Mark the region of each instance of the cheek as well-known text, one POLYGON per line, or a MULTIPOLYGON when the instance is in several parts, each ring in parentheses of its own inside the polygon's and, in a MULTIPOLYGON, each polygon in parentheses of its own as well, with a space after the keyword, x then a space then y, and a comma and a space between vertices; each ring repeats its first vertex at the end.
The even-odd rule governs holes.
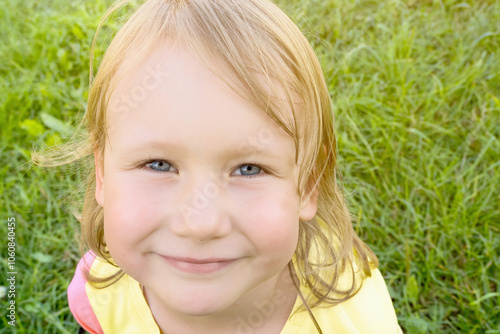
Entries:
POLYGON ((158 206, 157 199, 151 197, 150 193, 143 187, 135 186, 132 182, 128 182, 119 178, 107 178, 105 185, 104 229, 105 239, 113 258, 122 256, 132 250, 136 251, 140 249, 141 243, 155 228, 155 224, 158 220, 158 211, 154 211, 158 206))
POLYGON ((250 206, 247 206, 245 212, 241 217, 249 217, 243 222, 244 226, 254 242, 262 252, 269 254, 275 254, 280 257, 284 256, 291 257, 295 251, 298 239, 299 224, 298 207, 298 197, 289 196, 287 192, 268 192, 266 195, 255 198, 250 206))

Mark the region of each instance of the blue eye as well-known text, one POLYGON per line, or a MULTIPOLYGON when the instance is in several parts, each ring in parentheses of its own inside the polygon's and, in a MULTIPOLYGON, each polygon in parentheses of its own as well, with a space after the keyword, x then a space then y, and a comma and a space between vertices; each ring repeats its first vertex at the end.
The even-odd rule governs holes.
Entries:
POLYGON ((163 160, 153 160, 155 161, 148 162, 145 166, 152 170, 158 172, 169 172, 172 167, 172 165, 167 162, 163 160))
MULTIPOLYGON (((164 160, 158 159, 153 159, 143 165, 143 167, 152 172, 157 172, 161 173, 166 172, 171 172, 175 171, 175 167, 171 164, 164 160)), ((244 164, 239 166, 236 170, 235 175, 239 176, 252 177, 256 177, 266 172, 262 168, 254 164, 244 164)))
POLYGON ((255 165, 249 164, 245 164, 243 165, 242 165, 236 169, 241 171, 241 174, 238 175, 245 176, 250 176, 248 177, 256 176, 261 173, 262 169, 259 167, 255 165))

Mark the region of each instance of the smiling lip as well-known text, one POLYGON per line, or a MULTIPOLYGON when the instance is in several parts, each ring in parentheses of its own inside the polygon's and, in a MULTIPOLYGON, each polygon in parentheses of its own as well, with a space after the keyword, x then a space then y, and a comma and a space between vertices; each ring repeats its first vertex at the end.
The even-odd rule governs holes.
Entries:
POLYGON ((190 258, 182 258, 174 257, 162 256, 166 261, 169 265, 183 272, 189 273, 202 274, 207 274, 216 272, 224 268, 237 261, 237 259, 217 258, 198 259, 190 258))

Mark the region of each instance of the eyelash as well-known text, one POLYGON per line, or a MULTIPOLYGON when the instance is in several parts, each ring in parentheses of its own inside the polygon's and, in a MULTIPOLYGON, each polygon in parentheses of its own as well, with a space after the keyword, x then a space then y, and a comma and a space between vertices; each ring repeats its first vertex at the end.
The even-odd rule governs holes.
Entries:
MULTIPOLYGON (((174 165, 170 163, 166 160, 162 159, 155 159, 153 158, 141 163, 139 166, 140 169, 144 169, 148 172, 156 174, 160 173, 164 173, 165 172, 155 170, 147 167, 148 164, 155 162, 164 162, 172 166, 174 165)), ((246 163, 241 164, 236 168, 238 169, 244 166, 254 166, 260 169, 260 173, 255 175, 236 175, 238 176, 242 176, 247 178, 251 178, 260 177, 268 174, 267 170, 263 167, 256 163, 248 162, 246 163)))

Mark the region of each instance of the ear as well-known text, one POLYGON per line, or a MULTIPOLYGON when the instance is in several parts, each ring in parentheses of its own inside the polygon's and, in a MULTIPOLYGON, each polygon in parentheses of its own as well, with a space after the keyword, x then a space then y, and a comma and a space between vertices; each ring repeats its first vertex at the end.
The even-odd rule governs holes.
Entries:
POLYGON ((95 171, 96 180, 95 195, 96 200, 101 207, 104 207, 104 162, 101 155, 96 151, 94 151, 95 171))
POLYGON ((313 219, 316 214, 317 210, 318 188, 313 186, 315 185, 314 178, 311 176, 308 182, 308 186, 301 199, 301 206, 299 212, 299 218, 303 221, 307 221, 313 219))

